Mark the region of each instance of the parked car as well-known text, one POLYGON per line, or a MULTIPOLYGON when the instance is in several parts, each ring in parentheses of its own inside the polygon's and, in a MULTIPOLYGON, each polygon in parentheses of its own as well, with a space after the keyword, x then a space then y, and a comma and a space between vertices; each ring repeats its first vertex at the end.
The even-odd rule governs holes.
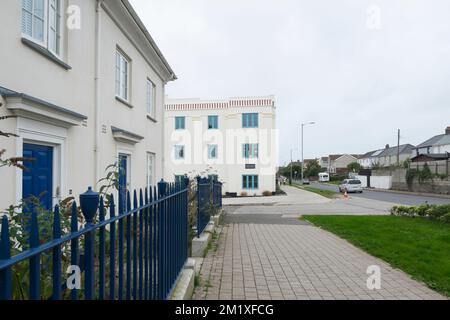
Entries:
POLYGON ((339 191, 342 193, 346 192, 350 193, 354 192, 355 193, 362 193, 363 191, 362 184, 360 180, 356 179, 345 179, 339 186, 339 191))
POLYGON ((310 180, 308 179, 303 179, 303 180, 302 184, 305 185, 310 185, 310 180))

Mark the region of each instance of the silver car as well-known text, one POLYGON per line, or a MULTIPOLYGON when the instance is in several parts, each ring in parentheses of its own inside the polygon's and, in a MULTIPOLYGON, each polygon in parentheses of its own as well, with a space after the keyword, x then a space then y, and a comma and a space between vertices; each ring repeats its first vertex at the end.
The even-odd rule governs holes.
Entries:
POLYGON ((345 179, 339 186, 339 191, 343 193, 345 192, 350 193, 362 193, 363 191, 362 185, 360 180, 354 179, 345 179))

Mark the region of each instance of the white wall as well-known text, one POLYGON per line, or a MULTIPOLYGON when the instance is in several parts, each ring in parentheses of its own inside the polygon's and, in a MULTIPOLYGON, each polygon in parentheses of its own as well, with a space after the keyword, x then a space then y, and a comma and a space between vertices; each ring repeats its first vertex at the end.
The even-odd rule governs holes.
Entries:
POLYGON ((370 183, 372 188, 381 189, 391 189, 392 187, 392 177, 390 176, 371 176, 370 179, 370 183))
POLYGON ((241 193, 246 192, 250 195, 255 194, 259 195, 266 191, 274 192, 276 188, 275 183, 275 175, 277 156, 277 138, 275 128, 275 102, 273 97, 257 97, 213 101, 195 100, 166 100, 165 126, 166 138, 166 180, 173 181, 175 175, 183 175, 187 173, 193 176, 208 171, 209 174, 218 174, 220 180, 224 182, 223 192, 241 193), (242 129, 242 113, 259 113, 259 129, 242 129), (243 143, 259 143, 259 159, 243 159, 243 143), (242 175, 259 175, 259 188, 255 190, 242 190, 242 175), (185 160, 175 160, 173 151, 176 144, 185 145, 185 160), (218 144, 218 159, 212 160, 207 158, 207 144, 218 144), (208 115, 219 115, 219 130, 208 130, 208 115), (175 130, 175 120, 176 116, 185 116, 186 130, 175 130), (246 169, 245 164, 255 164, 255 169, 246 169), (258 104, 256 101, 264 102, 258 104))
MULTIPOLYGON (((100 57, 98 126, 96 128, 95 107, 95 77, 96 19, 95 0, 63 0, 64 12, 66 4, 77 5, 81 9, 82 27, 78 30, 63 29, 63 54, 61 59, 72 68, 67 70, 28 47, 21 42, 21 1, 11 0, 3 0, 0 6, 0 20, 2 24, 0 31, 0 41, 5 49, 0 50, 1 71, 0 76, 0 86, 32 96, 87 116, 87 121, 81 125, 64 128, 56 124, 45 123, 25 117, 1 121, 2 129, 20 134, 19 138, 2 139, 2 147, 7 150, 6 157, 22 156, 22 143, 27 137, 37 143, 48 142, 59 149, 58 178, 52 191, 56 201, 56 189, 62 190, 60 198, 68 196, 70 191, 74 196, 84 192, 87 186, 96 186, 99 177, 103 177, 106 166, 116 162, 118 150, 126 150, 132 153, 131 164, 131 184, 136 187, 144 187, 146 182, 146 154, 151 151, 157 155, 155 178, 163 177, 163 123, 164 111, 163 104, 165 83, 170 80, 171 74, 164 67, 154 48, 151 46, 119 0, 106 1, 100 11, 100 57), (132 60, 131 69, 131 108, 115 100, 115 60, 116 46, 120 46, 132 60), (156 115, 154 120, 148 119, 146 109, 146 81, 148 77, 156 84, 156 115), (135 145, 121 143, 114 140, 111 130, 111 125, 140 135, 145 138, 135 145), (98 155, 98 173, 96 174, 95 149, 98 155), (95 146, 95 137, 98 132, 99 144, 95 146)), ((21 188, 22 172, 14 168, 0 168, 1 181, 0 188, 0 211, 21 198, 21 188)), ((7 104, 0 109, 0 115, 10 114, 7 108, 13 101, 9 98, 3 101, 7 104)), ((64 18, 61 25, 65 26, 64 18)))

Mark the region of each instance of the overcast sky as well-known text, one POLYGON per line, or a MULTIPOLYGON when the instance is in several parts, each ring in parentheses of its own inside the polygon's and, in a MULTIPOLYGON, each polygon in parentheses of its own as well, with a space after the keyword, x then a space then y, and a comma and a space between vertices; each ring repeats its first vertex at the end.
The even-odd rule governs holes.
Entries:
POLYGON ((307 128, 305 132, 305 158, 319 157, 335 153, 363 153, 383 147, 387 144, 396 145, 397 128, 402 129, 402 143, 418 144, 436 134, 441 134, 450 121, 450 1, 445 0, 161 0, 130 0, 179 78, 167 86, 166 92, 172 98, 196 97, 201 98, 223 98, 239 96, 275 95, 277 99, 277 124, 280 131, 280 164, 290 160, 290 149, 294 147, 294 158, 299 159, 300 122, 317 121, 316 125, 307 128))

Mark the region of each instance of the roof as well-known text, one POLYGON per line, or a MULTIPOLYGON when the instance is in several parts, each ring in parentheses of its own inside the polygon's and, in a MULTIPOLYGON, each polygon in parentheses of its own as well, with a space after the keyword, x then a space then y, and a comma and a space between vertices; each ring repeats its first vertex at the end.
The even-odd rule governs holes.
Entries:
POLYGON ((372 157, 373 155, 377 150, 368 152, 367 153, 360 156, 359 159, 363 159, 372 157))
POLYGON ((440 134, 442 135, 437 135, 433 137, 418 145, 416 148, 417 149, 428 147, 441 145, 445 145, 450 144, 450 134, 440 134))
POLYGON ((142 21, 128 0, 121 0, 121 1, 131 16, 138 27, 145 36, 150 45, 156 53, 166 69, 170 75, 170 80, 174 80, 178 79, 171 67, 153 39, 142 21))
POLYGON ((360 155, 350 154, 335 154, 333 155, 329 155, 329 157, 330 161, 334 161, 342 157, 348 155, 346 156, 350 156, 353 157, 357 159, 359 156, 360 155))
POLYGON ((436 161, 441 160, 445 160, 450 159, 450 153, 445 153, 441 154, 421 154, 412 158, 411 161, 414 162, 419 162, 422 160, 436 161))
POLYGON ((392 147, 388 149, 385 149, 381 155, 379 156, 390 156, 397 155, 398 151, 399 148, 400 150, 400 154, 410 154, 415 147, 413 145, 409 144, 403 144, 405 145, 401 145, 398 147, 392 147))
MULTIPOLYGON (((359 157, 359 159, 372 158, 382 157, 391 156, 397 155, 397 151, 398 147, 396 145, 395 147, 391 147, 387 149, 381 149, 373 151, 371 151, 359 157)), ((405 145, 400 145, 400 154, 410 154, 415 147, 413 145, 409 144, 403 144, 405 145)))
POLYGON ((343 154, 335 154, 333 155, 329 155, 329 159, 332 161, 337 159, 343 156, 343 154))

